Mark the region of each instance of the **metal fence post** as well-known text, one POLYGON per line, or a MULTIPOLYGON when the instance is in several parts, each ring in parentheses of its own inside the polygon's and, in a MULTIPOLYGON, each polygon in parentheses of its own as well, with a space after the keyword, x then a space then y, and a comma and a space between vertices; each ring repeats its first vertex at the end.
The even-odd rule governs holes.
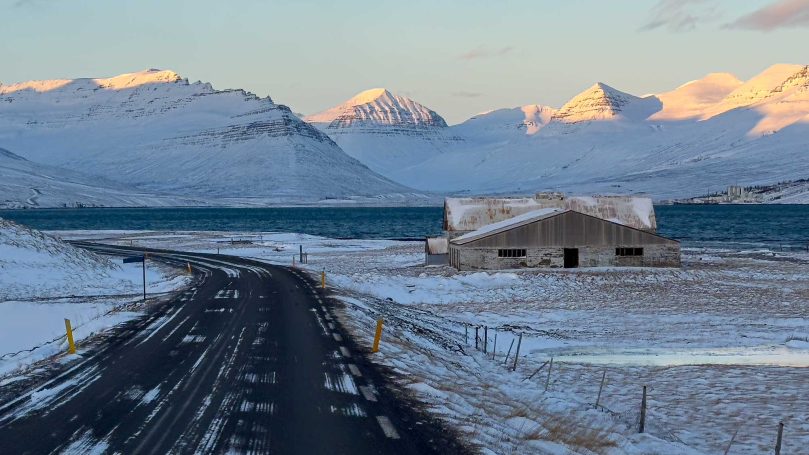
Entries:
POLYGON ((521 348, 522 333, 520 333, 518 341, 516 350, 513 364, 512 371, 516 371, 517 364, 519 356, 520 346, 521 348))
POLYGON ((484 326, 484 343, 483 352, 485 353, 489 352, 487 351, 488 345, 488 326, 484 326))
POLYGON ((739 430, 738 427, 734 432, 728 445, 726 449, 725 450, 723 455, 728 455, 729 452, 731 447, 734 442, 739 430))
POLYGON ((775 449, 775 455, 780 455, 781 453, 782 444, 782 440, 784 424, 783 422, 779 422, 777 437, 775 449))
POLYGON ((645 423, 647 403, 647 386, 643 385, 643 393, 640 414, 639 433, 644 433, 645 429, 645 423))
POLYGON ((605 381, 606 374, 606 370, 604 370, 601 381, 598 393, 596 402, 595 403, 595 408, 598 408, 600 401, 600 399, 605 381))
POLYGON ((515 339, 513 338, 510 344, 510 346, 505 357, 504 361, 504 365, 507 365, 509 357, 510 357, 510 353, 513 347, 515 339))

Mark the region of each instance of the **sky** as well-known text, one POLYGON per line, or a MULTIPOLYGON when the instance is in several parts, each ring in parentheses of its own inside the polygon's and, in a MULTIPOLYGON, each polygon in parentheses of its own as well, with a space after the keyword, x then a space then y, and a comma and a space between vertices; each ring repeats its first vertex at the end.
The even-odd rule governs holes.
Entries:
POLYGON ((409 97, 440 113, 451 125, 491 109, 538 103, 557 107, 597 81, 636 95, 664 92, 711 72, 730 72, 746 80, 775 63, 809 64, 809 0, 408 0, 404 1, 368 0, 187 0, 0 0, 0 82, 10 83, 28 80, 109 76, 151 68, 171 69, 190 80, 210 82, 218 89, 241 88, 289 106, 297 113, 311 114, 340 103, 363 90, 380 86, 409 97))

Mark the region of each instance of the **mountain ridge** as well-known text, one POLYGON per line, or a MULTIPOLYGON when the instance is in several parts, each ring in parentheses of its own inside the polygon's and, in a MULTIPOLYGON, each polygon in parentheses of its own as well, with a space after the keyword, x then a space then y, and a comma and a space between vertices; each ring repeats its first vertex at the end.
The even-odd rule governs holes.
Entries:
MULTIPOLYGON (((362 91, 339 105, 301 120, 290 108, 240 89, 216 90, 210 84, 188 80, 169 70, 146 70, 110 78, 36 81, 0 86, 0 145, 29 160, 27 165, 43 163, 87 174, 102 175, 144 194, 181 195, 188 200, 252 199, 261 203, 315 203, 326 200, 366 200, 397 201, 430 199, 429 192, 532 192, 540 190, 611 193, 644 192, 659 198, 682 198, 719 190, 730 183, 761 184, 805 178, 809 171, 805 154, 809 144, 809 66, 778 64, 743 82, 730 73, 713 73, 658 94, 635 96, 598 81, 558 108, 535 104, 484 112, 450 127, 437 112, 411 99, 381 88, 362 91)), ((31 189, 15 187, 20 195, 31 189)))
POLYGON ((146 70, 108 78, 30 82, 7 86, 0 98, 0 146, 20 151, 20 155, 34 162, 47 163, 76 171, 111 177, 140 191, 158 194, 180 194, 192 198, 255 198, 276 203, 306 203, 326 199, 377 198, 388 194, 391 201, 419 198, 418 192, 374 173, 363 164, 347 155, 324 133, 297 118, 289 108, 243 90, 216 90, 209 83, 191 82, 171 71, 146 70))

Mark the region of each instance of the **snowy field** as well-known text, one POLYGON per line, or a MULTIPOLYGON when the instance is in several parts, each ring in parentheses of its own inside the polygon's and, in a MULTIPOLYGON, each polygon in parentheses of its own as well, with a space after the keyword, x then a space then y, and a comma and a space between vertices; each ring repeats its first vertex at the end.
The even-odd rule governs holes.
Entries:
MULTIPOLYGON (((21 377, 14 374, 34 362, 66 351, 65 318, 70 319, 78 347, 78 355, 82 354, 82 341, 92 335, 140 315, 142 310, 142 264, 122 264, 71 246, 55 238, 0 219, 0 340, 0 387, 21 377)), ((152 266, 147 269, 147 292, 152 298, 180 287, 187 282, 188 277, 177 275, 177 271, 152 266)))
POLYGON ((360 342, 370 345, 376 318, 384 317, 385 327, 379 360, 399 373, 399 380, 437 413, 463 432, 484 453, 682 454, 723 453, 736 432, 729 454, 759 454, 772 452, 779 420, 785 422, 783 453, 798 453, 809 444, 809 407, 805 398, 809 363, 809 254, 684 248, 683 269, 599 269, 457 273, 447 267, 423 267, 423 244, 377 240, 336 240, 297 234, 153 232, 127 233, 71 231, 60 235, 120 244, 239 255, 289 265, 302 244, 310 259, 303 267, 317 275, 325 269, 328 284, 345 304, 342 320, 360 342), (648 386, 647 434, 636 434, 643 385, 648 386), (487 354, 475 349, 474 326, 489 326, 487 354), (517 334, 523 335, 516 371, 512 371, 515 345, 506 367, 505 356, 517 334), (598 410, 594 406, 604 371, 607 375, 598 410), (554 362, 531 377, 552 356, 554 362))

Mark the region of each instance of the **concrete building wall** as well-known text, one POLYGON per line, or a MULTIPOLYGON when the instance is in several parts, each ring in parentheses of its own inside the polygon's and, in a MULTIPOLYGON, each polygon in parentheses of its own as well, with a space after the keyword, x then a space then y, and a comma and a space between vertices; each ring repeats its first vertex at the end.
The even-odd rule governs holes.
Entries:
POLYGON ((436 266, 445 265, 449 264, 449 254, 425 254, 425 265, 430 266, 436 266))
MULTIPOLYGON (((481 270, 497 270, 527 268, 564 268, 564 247, 539 247, 526 249, 526 258, 504 258, 498 257, 498 248, 465 248, 452 245, 450 249, 450 265, 462 271, 481 270)), ((680 267, 680 249, 677 243, 670 245, 649 245, 637 246, 644 249, 643 256, 620 256, 616 255, 615 247, 579 247, 579 267, 680 267)))
POLYGON ((680 267, 680 245, 676 241, 643 231, 580 213, 570 211, 481 237, 450 243, 450 264, 461 270, 488 270, 526 268, 560 268, 565 266, 565 248, 578 250, 578 267, 636 266, 651 267, 680 267), (499 249, 525 249, 525 257, 520 258, 498 257, 499 249), (638 256, 622 256, 616 253, 616 248, 643 248, 643 254, 638 256))

